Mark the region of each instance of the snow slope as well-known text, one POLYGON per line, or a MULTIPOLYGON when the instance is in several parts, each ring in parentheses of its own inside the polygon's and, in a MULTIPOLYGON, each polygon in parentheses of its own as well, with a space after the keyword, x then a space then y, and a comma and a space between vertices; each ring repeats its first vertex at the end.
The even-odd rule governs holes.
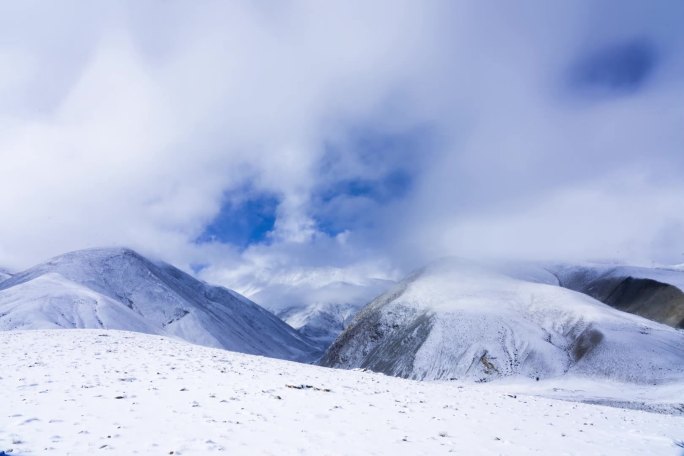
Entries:
POLYGON ((0 269, 0 282, 9 278, 13 275, 6 270, 1 268, 0 269))
POLYGON ((678 328, 684 328, 684 270, 677 268, 653 268, 613 265, 585 264, 587 265, 558 265, 547 268, 558 277, 560 285, 589 295, 620 310, 632 313, 678 328))
POLYGON ((391 375, 415 379, 439 379, 464 378, 482 381, 513 375, 544 378, 569 374, 608 378, 639 383, 667 382, 684 378, 684 332, 614 309, 587 296, 558 286, 522 280, 460 261, 443 261, 415 274, 391 291, 375 300, 360 312, 349 327, 328 350, 320 362, 325 366, 347 368, 366 368, 391 375))
MULTIPOLYGON (((555 400, 520 394, 525 385, 473 384, 418 382, 355 371, 342 371, 207 348, 162 337, 127 332, 94 330, 50 331, 16 331, 0 333, 0 398, 0 451, 12 450, 12 455, 180 455, 236 454, 241 455, 415 455, 419 454, 516 455, 543 454, 680 455, 683 449, 676 444, 684 438, 684 417, 555 400)), ((632 385, 610 385, 628 392, 632 385)))
POLYGON ((276 283, 263 288, 250 296, 255 300, 313 341, 315 341, 324 351, 347 326, 357 312, 371 300, 396 284, 392 281, 373 278, 355 282, 343 281, 326 282, 321 284, 313 282, 295 283, 276 283))
POLYGON ((318 349, 296 331, 269 312, 233 291, 201 282, 165 263, 155 263, 128 249, 94 249, 68 253, 15 275, 0 283, 0 329, 95 328, 123 329, 178 337, 194 343, 242 352, 282 358, 309 361, 319 356, 318 349))

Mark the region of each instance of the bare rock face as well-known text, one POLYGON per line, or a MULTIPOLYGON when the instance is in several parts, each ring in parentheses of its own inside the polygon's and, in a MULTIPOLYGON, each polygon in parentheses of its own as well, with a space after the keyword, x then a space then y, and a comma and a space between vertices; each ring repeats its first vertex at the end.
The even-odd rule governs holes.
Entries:
POLYGON ((577 362, 583 358, 588 353, 598 346, 603 341, 604 337, 603 333, 596 329, 589 327, 582 332, 577 338, 572 348, 573 361, 577 362))
POLYGON ((421 270, 366 306, 326 352, 319 363, 325 366, 351 369, 363 368, 395 376, 421 380, 468 379, 479 381, 514 375, 543 378, 569 374, 605 377, 642 383, 666 381, 684 374, 684 332, 612 308, 588 296, 556 285, 525 280, 458 261, 444 261, 421 270))
POLYGON ((326 352, 320 362, 321 365, 333 367, 361 368, 406 378, 413 378, 415 355, 429 334, 432 324, 432 312, 411 306, 405 306, 395 302, 401 297, 408 287, 422 273, 418 273, 399 284, 396 288, 374 300, 356 316, 348 329, 342 333, 326 352))
POLYGON ((566 266, 556 267, 554 271, 558 278, 561 286, 586 294, 619 310, 631 313, 676 328, 684 329, 684 271, 676 269, 589 265, 587 266, 566 266))

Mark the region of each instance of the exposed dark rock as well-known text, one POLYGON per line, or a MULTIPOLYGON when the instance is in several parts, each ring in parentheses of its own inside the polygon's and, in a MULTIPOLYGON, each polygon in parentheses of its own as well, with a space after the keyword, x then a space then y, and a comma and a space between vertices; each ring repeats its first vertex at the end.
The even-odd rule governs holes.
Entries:
POLYGON ((586 294, 619 310, 627 312, 680 329, 684 329, 684 292, 675 286, 649 278, 638 278, 611 270, 597 274, 592 272, 591 268, 577 268, 561 275, 561 286, 586 294))
POLYGON ((389 319, 383 309, 402 296, 407 286, 422 273, 419 271, 407 279, 395 289, 377 298, 359 313, 351 324, 330 347, 319 362, 320 365, 331 367, 356 367, 395 376, 407 378, 412 375, 414 356, 429 334, 432 326, 430 313, 403 306, 394 306, 389 319), (397 324, 400 319, 402 324, 397 324))
POLYGON ((593 328, 587 328, 580 334, 571 350, 574 361, 577 362, 598 345, 604 338, 603 333, 593 328))

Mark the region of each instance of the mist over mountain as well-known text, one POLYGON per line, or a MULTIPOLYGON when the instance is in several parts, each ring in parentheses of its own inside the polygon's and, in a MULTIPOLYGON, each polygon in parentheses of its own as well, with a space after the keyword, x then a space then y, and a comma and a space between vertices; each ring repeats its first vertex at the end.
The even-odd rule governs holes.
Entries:
POLYGON ((325 281, 320 284, 313 281, 292 284, 282 283, 268 286, 251 295, 251 298, 275 314, 310 339, 316 341, 325 350, 348 325, 357 312, 373 299, 394 285, 394 281, 379 279, 367 279, 354 282, 340 281, 325 281))
POLYGON ((522 375, 533 378, 545 378, 567 375, 609 378, 640 383, 672 381, 684 376, 684 332, 617 310, 586 295, 544 282, 553 279, 553 274, 540 267, 537 273, 527 269, 527 280, 503 274, 474 263, 455 260, 444 260, 420 270, 366 306, 327 351, 321 361, 324 366, 347 368, 363 368, 395 376, 424 380, 467 379, 485 381, 508 376, 522 375))

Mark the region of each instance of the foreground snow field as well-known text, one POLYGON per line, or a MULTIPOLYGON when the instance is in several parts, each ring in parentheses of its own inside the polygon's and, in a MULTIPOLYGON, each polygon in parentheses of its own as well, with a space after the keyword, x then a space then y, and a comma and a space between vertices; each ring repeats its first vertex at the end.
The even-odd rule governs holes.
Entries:
MULTIPOLYGON (((127 332, 95 330, 0 331, 0 450, 15 455, 172 454, 176 455, 235 454, 443 454, 617 454, 680 455, 684 450, 676 443, 684 439, 684 417, 557 400, 520 394, 527 388, 536 393, 555 390, 549 382, 497 382, 490 384, 465 384, 411 381, 364 372, 336 370, 208 348, 164 337, 127 332)), ((562 389, 580 398, 587 381, 562 378, 562 389)), ((628 397, 631 386, 601 383, 621 397, 628 397)), ((660 392, 667 395, 683 391, 678 385, 666 385, 660 392)), ((635 387, 635 395, 648 401, 647 386, 635 387)))

